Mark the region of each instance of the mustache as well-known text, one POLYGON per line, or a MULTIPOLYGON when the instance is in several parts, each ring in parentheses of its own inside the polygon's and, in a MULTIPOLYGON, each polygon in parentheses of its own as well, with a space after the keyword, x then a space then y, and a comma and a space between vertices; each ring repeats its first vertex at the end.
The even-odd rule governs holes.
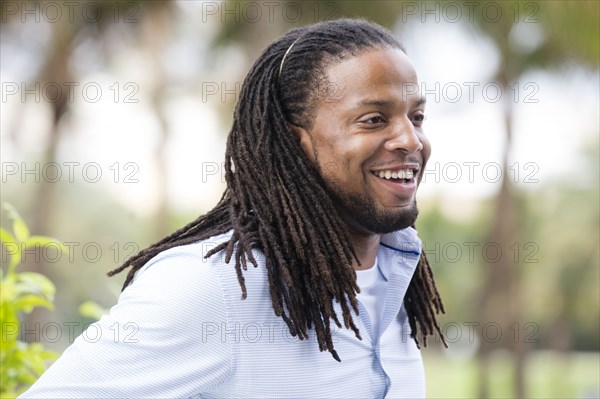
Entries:
POLYGON ((384 167, 388 165, 396 164, 400 163, 404 164, 405 163, 411 163, 418 164, 422 166, 425 164, 423 157, 412 155, 410 155, 403 158, 397 159, 399 158, 392 159, 385 161, 378 162, 370 166, 373 167, 384 167))

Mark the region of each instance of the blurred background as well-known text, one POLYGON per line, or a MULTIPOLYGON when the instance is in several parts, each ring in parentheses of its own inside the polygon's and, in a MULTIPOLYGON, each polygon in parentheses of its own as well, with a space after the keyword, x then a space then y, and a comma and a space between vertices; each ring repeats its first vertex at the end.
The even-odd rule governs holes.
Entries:
MULTIPOLYGON (((1 1, 0 43, 2 200, 13 204, 34 233, 56 237, 70 249, 69 254, 43 250, 25 253, 22 269, 43 273, 56 283, 56 310, 37 310, 22 319, 23 340, 38 341, 59 353, 93 320, 80 314, 78 307, 89 299, 108 309, 117 300, 125 274, 107 279, 106 274, 134 253, 214 207, 225 188, 222 164, 233 108, 246 72, 267 44, 291 28, 315 22, 344 17, 364 17, 391 29, 404 45, 417 70, 427 102, 425 130, 434 148, 418 198, 421 213, 417 226, 434 270, 447 313, 439 319, 450 348, 433 339, 424 350, 429 398, 490 398, 494 397, 591 398, 600 396, 600 207, 599 189, 600 77, 599 1, 451 2, 392 1, 1 1)), ((3 213, 2 226, 10 230, 10 222, 3 213)), ((2 265, 5 269, 8 253, 3 246, 2 265)))

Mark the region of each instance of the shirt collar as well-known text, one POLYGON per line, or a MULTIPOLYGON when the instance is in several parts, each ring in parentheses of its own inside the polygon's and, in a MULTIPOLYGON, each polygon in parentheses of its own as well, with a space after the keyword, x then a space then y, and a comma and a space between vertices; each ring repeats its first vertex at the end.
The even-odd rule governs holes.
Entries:
POLYGON ((417 231, 411 227, 389 233, 381 235, 380 246, 378 253, 379 263, 379 267, 382 273, 387 280, 391 274, 402 273, 408 273, 412 274, 416 268, 419 260, 422 247, 422 242, 418 236, 417 231))

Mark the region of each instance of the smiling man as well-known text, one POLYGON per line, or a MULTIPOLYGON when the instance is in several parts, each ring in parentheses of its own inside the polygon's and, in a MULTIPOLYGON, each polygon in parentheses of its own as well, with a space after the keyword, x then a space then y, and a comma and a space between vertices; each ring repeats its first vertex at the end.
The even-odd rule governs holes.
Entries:
POLYGON ((418 85, 417 73, 394 36, 377 25, 361 20, 336 20, 292 30, 266 48, 244 80, 225 154, 227 188, 219 204, 207 214, 136 255, 111 275, 131 267, 118 303, 93 328, 102 334, 94 343, 81 336, 23 397, 133 397, 274 398, 279 397, 334 398, 425 397, 425 379, 417 337, 440 333, 434 314, 444 310, 414 226, 417 217, 416 192, 431 150, 423 131, 425 101, 414 88, 418 85), (113 331, 134 325, 135 334, 119 340, 113 331))
MULTIPOLYGON (((329 88, 335 88, 328 101, 324 101, 314 114, 314 122, 307 127, 291 126, 300 138, 303 150, 320 170, 339 210, 354 231, 378 239, 378 233, 387 233, 408 227, 415 222, 417 215, 415 195, 422 169, 430 155, 430 147, 422 129, 424 117, 424 98, 416 94, 408 95, 418 82, 414 68, 402 50, 398 48, 375 48, 364 51, 329 68, 326 73, 329 88)), ((366 259, 367 268, 371 266, 374 258, 366 259)))

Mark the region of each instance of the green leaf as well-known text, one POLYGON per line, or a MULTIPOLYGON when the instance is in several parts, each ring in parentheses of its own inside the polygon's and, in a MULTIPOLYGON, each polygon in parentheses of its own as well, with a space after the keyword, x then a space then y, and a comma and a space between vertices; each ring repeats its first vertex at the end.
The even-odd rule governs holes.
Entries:
POLYGON ((19 337, 20 323, 18 319, 14 313, 9 315, 7 319, 2 320, 1 327, 1 339, 0 348, 2 348, 2 352, 1 352, 3 356, 7 354, 9 349, 15 346, 15 340, 19 337))
POLYGON ((29 237, 30 233, 28 228, 25 223, 22 219, 14 219, 13 224, 13 229, 15 236, 15 237, 18 242, 22 242, 26 241, 29 237))
POLYGON ((55 353, 45 350, 40 343, 33 343, 29 345, 26 351, 21 352, 19 357, 23 364, 30 368, 34 371, 36 375, 40 375, 46 370, 45 360, 50 359, 56 358, 55 353))
MULTIPOLYGON (((0 243, 1 241, 4 247, 1 250, 10 256, 9 266, 8 271, 9 274, 13 272, 16 266, 20 263, 21 259, 21 255, 22 249, 13 236, 6 230, 0 227, 0 243)), ((1 257, 4 259, 4 256, 1 257)))
POLYGON ((24 243, 24 248, 29 248, 37 246, 42 247, 52 247, 64 253, 69 253, 68 247, 66 247, 63 243, 58 240, 51 237, 34 235, 29 237, 24 243))
POLYGON ((15 273, 16 266, 21 263, 21 255, 23 250, 33 247, 46 247, 52 246, 59 252, 68 252, 68 248, 61 242, 50 237, 40 236, 31 236, 26 224, 13 207, 7 203, 2 203, 3 207, 13 221, 13 233, 0 228, 0 240, 3 260, 6 255, 10 256, 9 266, 6 275, 0 269, 0 319, 2 326, 0 348, 0 398, 13 397, 21 393, 37 379, 45 370, 47 361, 58 357, 56 353, 44 349, 43 345, 36 343, 30 345, 19 340, 19 313, 28 313, 37 307, 44 307, 50 309, 54 307, 53 301, 56 290, 54 284, 42 274, 30 272, 15 273))
POLYGON ((16 241, 12 234, 3 228, 0 228, 0 242, 5 243, 16 243, 16 241))
POLYGON ((20 297, 12 303, 16 311, 21 311, 26 313, 30 313, 36 307, 44 307, 48 309, 53 310, 54 306, 52 302, 38 295, 31 294, 20 297))
POLYGON ((13 274, 12 276, 7 275, 7 277, 2 279, 0 283, 0 298, 3 302, 6 301, 10 301, 17 296, 14 285, 16 278, 13 274))
POLYGON ((95 302, 91 301, 86 301, 79 306, 79 313, 83 316, 98 320, 104 315, 108 313, 108 310, 102 307, 95 302))
POLYGON ((17 242, 23 242, 29 237, 30 233, 28 228, 25 223, 16 210, 13 206, 6 202, 4 202, 3 207, 8 214, 9 218, 13 220, 13 231, 17 242))
POLYGON ((10 219, 20 219, 20 216, 16 210, 10 203, 6 202, 2 202, 2 208, 7 212, 10 219))
POLYGON ((20 292, 25 293, 41 293, 47 298, 52 300, 54 296, 56 290, 54 284, 45 276, 41 274, 32 272, 23 272, 18 274, 18 283, 23 285, 20 288, 20 292))

